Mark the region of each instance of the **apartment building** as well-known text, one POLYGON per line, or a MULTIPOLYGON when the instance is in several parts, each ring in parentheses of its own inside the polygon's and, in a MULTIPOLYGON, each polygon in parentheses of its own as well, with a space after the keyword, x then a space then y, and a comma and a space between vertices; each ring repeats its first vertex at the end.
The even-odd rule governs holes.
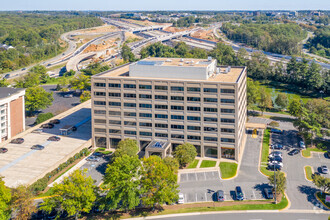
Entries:
POLYGON ((25 106, 24 101, 25 89, 18 89, 6 87, 0 87, 0 143, 12 137, 25 130, 25 106))
POLYGON ((151 141, 170 142, 172 151, 177 146, 188 141, 195 146, 200 157, 207 157, 224 158, 238 160, 242 150, 242 143, 245 136, 245 124, 247 116, 246 97, 246 67, 217 66, 216 60, 211 58, 207 59, 153 58, 147 58, 140 61, 122 66, 99 74, 92 77, 92 113, 93 147, 101 147, 114 148, 120 140, 127 138, 136 139, 140 145, 142 151, 151 141))

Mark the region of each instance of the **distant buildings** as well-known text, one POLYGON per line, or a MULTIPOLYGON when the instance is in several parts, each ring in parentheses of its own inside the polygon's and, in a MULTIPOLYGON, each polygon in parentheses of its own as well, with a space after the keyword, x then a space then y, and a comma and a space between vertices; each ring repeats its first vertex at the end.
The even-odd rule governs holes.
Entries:
POLYGON ((14 49, 14 47, 9 45, 4 44, 0 44, 0 49, 6 50, 13 49, 14 49))
POLYGON ((25 103, 24 99, 25 91, 24 89, 18 89, 6 87, 0 87, 0 143, 12 137, 25 130, 25 103))

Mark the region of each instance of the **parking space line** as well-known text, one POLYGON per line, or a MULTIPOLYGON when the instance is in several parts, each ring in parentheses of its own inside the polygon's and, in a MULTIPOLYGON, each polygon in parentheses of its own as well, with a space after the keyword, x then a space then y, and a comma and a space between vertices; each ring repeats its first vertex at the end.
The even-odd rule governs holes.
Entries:
POLYGON ((196 181, 198 180, 197 175, 197 173, 195 173, 195 177, 196 181))
POLYGON ((252 191, 254 198, 255 200, 256 198, 256 196, 254 190, 252 190, 252 191))
POLYGON ((205 191, 205 200, 207 203, 207 195, 205 191))
POLYGON ((196 202, 198 202, 197 192, 196 195, 196 202))
POLYGON ((203 171, 204 175, 204 180, 206 180, 206 173, 204 172, 203 171))

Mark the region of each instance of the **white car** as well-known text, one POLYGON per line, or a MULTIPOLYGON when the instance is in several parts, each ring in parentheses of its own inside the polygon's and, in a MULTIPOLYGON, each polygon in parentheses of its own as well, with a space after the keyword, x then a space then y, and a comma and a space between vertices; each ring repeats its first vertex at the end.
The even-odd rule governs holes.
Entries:
POLYGON ((184 197, 183 193, 179 193, 178 196, 179 196, 178 203, 179 204, 184 204, 184 197))
POLYGON ((268 163, 268 166, 272 166, 277 165, 281 167, 282 169, 283 167, 283 163, 281 162, 276 161, 272 161, 268 163))

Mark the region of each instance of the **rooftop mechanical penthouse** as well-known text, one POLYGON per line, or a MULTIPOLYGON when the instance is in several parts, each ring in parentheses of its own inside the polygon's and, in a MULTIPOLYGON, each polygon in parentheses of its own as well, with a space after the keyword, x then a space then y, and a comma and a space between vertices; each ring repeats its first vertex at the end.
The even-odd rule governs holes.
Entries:
POLYGON ((217 66, 216 59, 147 58, 140 61, 122 66, 99 74, 92 77, 92 109, 93 147, 115 148, 119 141, 126 138, 136 139, 140 145, 140 149, 144 151, 147 145, 154 141, 167 142, 170 146, 163 153, 159 151, 151 152, 152 147, 148 148, 148 155, 157 154, 161 156, 167 155, 177 146, 186 142, 194 144, 200 157, 207 157, 224 158, 238 160, 242 150, 247 113, 246 104, 246 67, 217 66))

